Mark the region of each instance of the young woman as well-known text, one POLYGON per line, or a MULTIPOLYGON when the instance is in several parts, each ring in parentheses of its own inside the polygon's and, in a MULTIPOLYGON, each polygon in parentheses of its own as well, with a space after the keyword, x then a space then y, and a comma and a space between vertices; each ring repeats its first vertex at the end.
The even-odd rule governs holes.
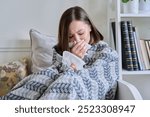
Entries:
POLYGON ((54 99, 63 99, 67 100, 74 99, 88 100, 103 99, 114 99, 116 90, 117 79, 119 78, 118 65, 118 54, 112 49, 108 45, 108 44, 103 41, 103 37, 101 33, 97 29, 89 18, 87 14, 81 7, 76 6, 68 9, 63 13, 60 20, 58 36, 58 44, 54 47, 52 65, 48 68, 37 73, 35 73, 27 77, 14 87, 12 91, 5 96, 1 97, 1 99, 37 99, 49 99, 47 100, 54 99), (63 53, 67 51, 81 60, 85 62, 82 69, 77 69, 77 64, 73 62, 69 65, 63 63, 63 53))

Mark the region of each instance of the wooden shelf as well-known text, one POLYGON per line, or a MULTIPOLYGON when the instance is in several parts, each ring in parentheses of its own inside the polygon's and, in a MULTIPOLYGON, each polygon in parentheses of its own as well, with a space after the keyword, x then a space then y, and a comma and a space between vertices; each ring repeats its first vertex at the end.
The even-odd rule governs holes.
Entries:
POLYGON ((122 17, 138 17, 136 18, 140 17, 138 18, 143 17, 150 17, 150 13, 145 13, 133 14, 122 14, 121 12, 120 17, 124 18, 122 17))
POLYGON ((150 75, 150 70, 140 71, 131 71, 123 70, 122 73, 122 75, 150 75))

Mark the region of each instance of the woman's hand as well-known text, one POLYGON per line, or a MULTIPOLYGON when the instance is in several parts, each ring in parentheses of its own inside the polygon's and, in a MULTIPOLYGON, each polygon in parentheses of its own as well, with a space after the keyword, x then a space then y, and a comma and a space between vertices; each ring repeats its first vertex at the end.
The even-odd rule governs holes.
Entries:
POLYGON ((86 45, 87 43, 83 40, 82 40, 76 44, 71 50, 71 53, 75 54, 77 56, 82 59, 83 59, 85 54, 87 50, 87 46, 86 45))
POLYGON ((72 62, 71 67, 74 69, 72 70, 77 70, 76 67, 77 66, 73 63, 72 62))

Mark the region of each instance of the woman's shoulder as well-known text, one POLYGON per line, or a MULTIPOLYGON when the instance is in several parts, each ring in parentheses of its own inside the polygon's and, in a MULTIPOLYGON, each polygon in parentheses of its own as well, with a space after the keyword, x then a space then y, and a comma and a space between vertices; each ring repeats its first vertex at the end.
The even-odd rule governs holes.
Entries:
POLYGON ((57 45, 56 45, 52 48, 54 49, 54 53, 56 53, 62 56, 62 52, 59 50, 57 45))
POLYGON ((92 45, 92 48, 96 50, 97 51, 101 51, 106 48, 110 48, 108 44, 109 43, 107 43, 104 41, 100 41, 92 45))
POLYGON ((111 56, 113 58, 118 58, 118 54, 116 50, 110 47, 108 43, 104 41, 100 41, 94 45, 96 47, 94 47, 98 53, 102 54, 100 55, 111 56))

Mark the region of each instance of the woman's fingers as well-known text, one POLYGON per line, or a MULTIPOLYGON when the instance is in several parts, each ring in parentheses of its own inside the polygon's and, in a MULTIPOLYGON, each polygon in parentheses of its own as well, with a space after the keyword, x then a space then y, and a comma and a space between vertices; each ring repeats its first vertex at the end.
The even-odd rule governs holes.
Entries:
POLYGON ((86 43, 83 39, 82 41, 81 41, 74 46, 71 50, 71 52, 81 58, 83 58, 87 50, 86 43))
POLYGON ((82 40, 76 44, 75 45, 73 48, 74 50, 78 50, 78 49, 82 48, 82 47, 84 44, 85 43, 84 40, 82 40))
POLYGON ((76 70, 76 66, 73 62, 71 65, 71 67, 75 70, 76 70))

